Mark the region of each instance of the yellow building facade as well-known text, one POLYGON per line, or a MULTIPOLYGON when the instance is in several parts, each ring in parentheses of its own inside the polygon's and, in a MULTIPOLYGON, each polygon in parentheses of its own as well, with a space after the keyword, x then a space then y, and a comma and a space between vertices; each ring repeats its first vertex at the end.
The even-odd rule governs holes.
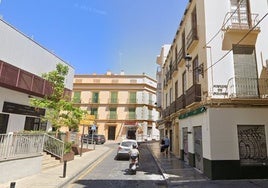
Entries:
MULTIPOLYGON (((125 75, 123 71, 119 74, 114 74, 108 71, 106 74, 100 75, 95 74, 89 75, 74 75, 73 92, 72 94, 75 105, 87 111, 89 115, 94 115, 95 117, 94 125, 96 126, 95 134, 104 134, 107 140, 114 140, 119 141, 125 138, 131 138, 140 141, 155 139, 159 139, 159 133, 156 127, 155 123, 158 118, 158 112, 155 105, 156 99, 156 81, 144 74, 140 75, 125 75)), ((92 125, 80 125, 80 133, 82 133, 84 128, 84 133, 87 134, 92 132, 92 125)))

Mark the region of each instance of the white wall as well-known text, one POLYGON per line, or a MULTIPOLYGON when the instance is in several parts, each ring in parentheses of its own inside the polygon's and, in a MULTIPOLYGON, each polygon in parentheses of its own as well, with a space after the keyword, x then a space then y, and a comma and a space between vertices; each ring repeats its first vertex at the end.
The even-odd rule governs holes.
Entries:
MULTIPOLYGON (((11 90, 0 87, 0 112, 2 113, 3 106, 4 102, 10 102, 19 104, 24 105, 30 106, 29 101, 28 94, 26 94, 11 90)), ((7 133, 10 132, 16 132, 24 130, 24 125, 26 116, 25 115, 13 114, 9 114, 9 118, 8 122, 7 133)))
POLYGON ((202 125, 202 131, 203 157, 210 160, 239 160, 239 149, 238 144, 237 125, 265 125, 266 135, 266 142, 268 148, 268 120, 267 116, 268 112, 268 108, 208 108, 206 112, 193 116, 183 119, 179 120, 181 145, 180 143, 181 150, 183 147, 183 142, 182 127, 188 127, 188 131, 192 132, 192 134, 188 134, 188 151, 194 154, 194 142, 193 127, 202 125))
POLYGON ((234 160, 238 160, 239 158, 238 138, 237 133, 237 125, 265 125, 266 135, 266 143, 268 143, 268 120, 267 116, 268 112, 268 108, 218 108, 214 109, 209 109, 210 128, 211 144, 211 155, 209 159, 216 160, 227 160, 231 159, 234 160))
POLYGON ((7 23, 0 19, 0 31, 1 35, 0 40, 0 59, 10 64, 39 76, 45 73, 52 71, 56 69, 56 65, 59 63, 69 66, 69 72, 66 78, 65 84, 68 89, 72 90, 74 73, 74 68, 52 53, 48 51, 43 47, 38 44, 37 43, 20 32, 13 27, 7 24, 7 23))
MULTIPOLYGON (((203 21, 198 22, 198 28, 206 27, 205 32, 205 39, 200 38, 198 42, 202 44, 202 41, 205 40, 204 44, 209 48, 206 48, 207 68, 214 64, 212 67, 207 70, 208 76, 208 91, 211 92, 213 84, 216 85, 226 85, 230 78, 234 77, 234 72, 233 57, 232 52, 228 54, 227 50, 223 51, 222 48, 223 34, 225 34, 221 30, 224 20, 225 16, 230 10, 230 1, 222 1, 208 0, 204 0, 205 4, 204 6, 205 16, 204 21, 203 18, 197 18, 203 21), (211 40, 211 42, 207 42, 211 40), (221 60, 219 59, 224 58, 221 60)), ((258 36, 256 44, 256 55, 258 67, 258 73, 261 74, 262 64, 262 56, 263 58, 263 63, 268 57, 268 46, 266 41, 268 40, 268 19, 266 18, 258 25, 261 31, 258 36)), ((257 4, 255 0, 250 0, 250 6, 252 14, 259 14, 258 18, 259 20, 266 14, 268 9, 266 0, 258 0, 257 4)))

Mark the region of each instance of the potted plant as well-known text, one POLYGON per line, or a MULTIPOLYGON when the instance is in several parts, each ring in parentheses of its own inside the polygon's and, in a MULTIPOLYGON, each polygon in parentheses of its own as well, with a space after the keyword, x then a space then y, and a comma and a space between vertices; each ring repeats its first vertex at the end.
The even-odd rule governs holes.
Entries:
POLYGON ((65 142, 64 145, 64 150, 63 159, 62 157, 61 162, 65 161, 69 161, 74 160, 74 152, 72 150, 72 142, 65 142))

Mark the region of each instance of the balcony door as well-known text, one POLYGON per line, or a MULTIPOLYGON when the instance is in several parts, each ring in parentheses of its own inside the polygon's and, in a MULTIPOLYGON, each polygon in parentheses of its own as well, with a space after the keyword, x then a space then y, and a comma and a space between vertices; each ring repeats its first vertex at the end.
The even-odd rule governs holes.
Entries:
POLYGON ((233 52, 234 62, 235 79, 235 83, 236 97, 244 98, 244 97, 248 98, 249 97, 258 97, 258 81, 257 66, 255 54, 255 50, 254 46, 234 46, 233 52))
POLYGON ((251 25, 250 15, 249 6, 249 1, 247 0, 231 0, 231 11, 233 14, 232 18, 232 22, 233 26, 246 27, 252 26, 251 25))

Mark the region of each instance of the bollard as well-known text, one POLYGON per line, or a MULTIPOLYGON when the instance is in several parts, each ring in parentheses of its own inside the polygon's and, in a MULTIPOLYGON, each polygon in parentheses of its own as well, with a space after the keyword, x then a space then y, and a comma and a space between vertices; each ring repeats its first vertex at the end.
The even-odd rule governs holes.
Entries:
POLYGON ((15 188, 16 182, 11 182, 10 184, 10 188, 15 188))
POLYGON ((68 161, 64 161, 63 174, 63 178, 67 177, 66 176, 67 162, 68 161))

